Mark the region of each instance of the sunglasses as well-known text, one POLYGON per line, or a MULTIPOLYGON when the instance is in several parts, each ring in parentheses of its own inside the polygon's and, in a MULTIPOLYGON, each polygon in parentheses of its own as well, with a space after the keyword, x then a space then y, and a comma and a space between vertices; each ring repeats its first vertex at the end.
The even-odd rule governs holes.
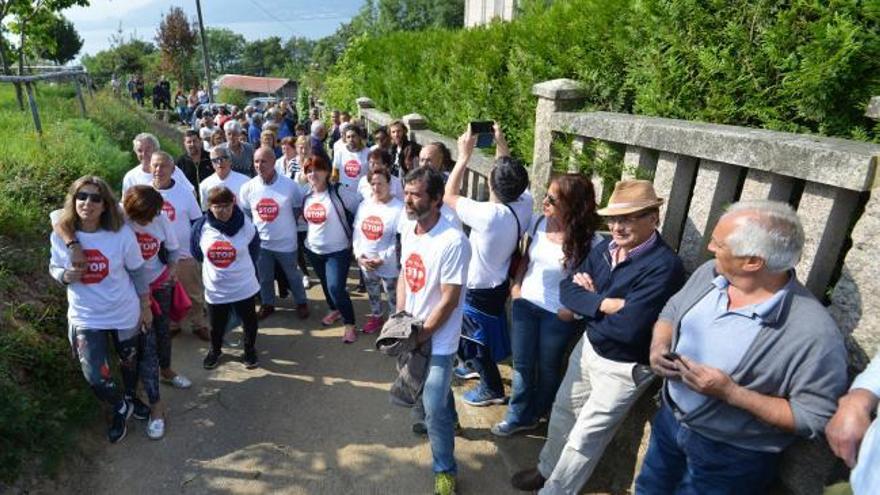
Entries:
POLYGON ((550 206, 556 206, 557 204, 557 198, 548 193, 546 193, 544 199, 550 206))
POLYGON ((82 201, 84 202, 88 200, 93 203, 103 203, 103 198, 100 193, 90 193, 83 191, 79 191, 74 196, 77 201, 82 201))
POLYGON ((605 218, 607 225, 616 224, 628 225, 634 223, 640 219, 650 215, 650 212, 642 212, 642 213, 626 215, 618 216, 610 216, 605 218))
POLYGON ((219 164, 227 160, 229 158, 225 157, 214 157, 216 158, 211 158, 211 163, 214 164, 219 164))

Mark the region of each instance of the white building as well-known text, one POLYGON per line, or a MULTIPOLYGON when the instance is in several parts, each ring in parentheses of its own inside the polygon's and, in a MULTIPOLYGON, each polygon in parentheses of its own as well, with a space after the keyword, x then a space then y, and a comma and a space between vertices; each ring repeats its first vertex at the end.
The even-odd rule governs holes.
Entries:
POLYGON ((470 27, 487 24, 495 18, 499 18, 508 21, 513 19, 515 12, 515 6, 516 0, 465 0, 465 27, 470 27))

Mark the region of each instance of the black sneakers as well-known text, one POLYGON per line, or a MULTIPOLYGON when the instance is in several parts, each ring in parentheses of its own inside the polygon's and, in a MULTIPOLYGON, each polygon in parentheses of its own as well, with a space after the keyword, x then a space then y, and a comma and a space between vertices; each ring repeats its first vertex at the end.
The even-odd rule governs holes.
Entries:
POLYGON ((218 364, 220 356, 222 355, 222 352, 209 351, 203 361, 203 365, 204 369, 208 369, 208 370, 216 368, 218 364))
POLYGON ((253 369, 258 367, 259 365, 257 354, 255 349, 251 349, 245 351, 242 357, 242 361, 247 369, 253 369))
POLYGON ((134 411, 134 406, 129 402, 123 399, 124 410, 120 412, 118 409, 114 410, 113 417, 108 432, 108 438, 110 442, 115 444, 123 439, 127 432, 127 421, 134 411))
POLYGON ((133 412, 132 416, 138 420, 145 420, 149 418, 151 410, 151 408, 138 398, 136 396, 135 398, 126 400, 132 405, 133 412))

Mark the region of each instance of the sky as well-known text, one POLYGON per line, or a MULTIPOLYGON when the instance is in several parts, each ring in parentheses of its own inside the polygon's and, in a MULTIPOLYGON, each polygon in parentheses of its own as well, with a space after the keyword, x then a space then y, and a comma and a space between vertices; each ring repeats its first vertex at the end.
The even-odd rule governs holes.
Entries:
MULTIPOLYGON (((352 19, 365 0, 201 0, 202 13, 206 27, 228 28, 250 40, 279 35, 284 41, 294 35, 314 39, 321 38, 334 32, 339 25, 352 19)), ((162 17, 173 6, 181 7, 191 19, 197 19, 196 0, 90 0, 90 7, 76 7, 65 10, 64 14, 74 25, 84 43, 79 55, 92 54, 110 47, 109 38, 121 27, 126 39, 131 35, 145 41, 155 42, 154 37, 162 17)))

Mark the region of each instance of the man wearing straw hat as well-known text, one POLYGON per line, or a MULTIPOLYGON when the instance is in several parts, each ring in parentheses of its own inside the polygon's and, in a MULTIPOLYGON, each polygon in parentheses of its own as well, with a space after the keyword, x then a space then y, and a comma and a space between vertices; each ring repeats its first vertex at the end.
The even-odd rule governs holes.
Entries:
POLYGON ((665 303, 685 283, 685 272, 681 260, 663 240, 657 230, 662 199, 657 197, 651 182, 642 180, 625 180, 617 184, 606 207, 597 211, 608 224, 612 237, 594 247, 583 263, 560 284, 560 301, 570 312, 561 309, 560 317, 582 317, 586 322, 586 330, 570 356, 568 367, 553 404, 546 442, 540 454, 538 467, 517 473, 512 480, 513 487, 524 491, 540 489, 541 494, 576 494, 587 481, 606 447, 629 410, 654 379, 649 364, 651 329, 665 303))

